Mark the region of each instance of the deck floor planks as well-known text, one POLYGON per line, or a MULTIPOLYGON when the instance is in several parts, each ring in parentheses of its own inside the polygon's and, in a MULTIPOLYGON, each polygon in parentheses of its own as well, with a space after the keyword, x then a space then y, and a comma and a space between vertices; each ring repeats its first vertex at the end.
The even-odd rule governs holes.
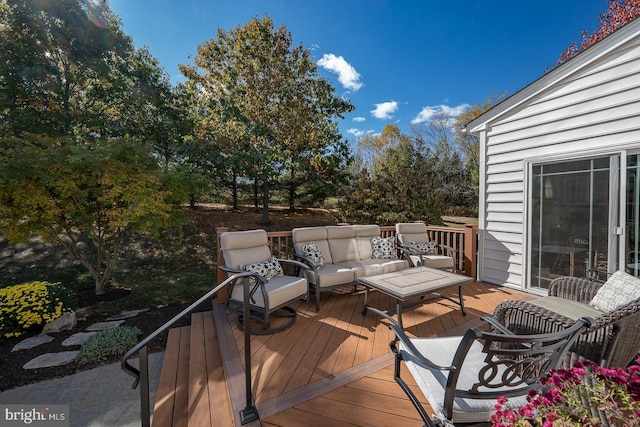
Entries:
MULTIPOLYGON (((297 324, 287 331, 269 336, 251 336, 254 394, 264 426, 293 427, 303 425, 316 426, 334 425, 338 426, 419 425, 417 413, 393 378, 393 357, 389 352, 388 342, 394 337, 386 321, 371 313, 361 316, 365 292, 343 293, 338 292, 323 294, 320 312, 315 313, 315 301, 303 301, 293 304, 300 314, 297 324), (263 362, 259 370, 254 367, 263 362)), ((405 326, 410 335, 429 336, 446 334, 445 326, 458 333, 466 326, 466 322, 484 313, 491 313, 496 304, 505 299, 521 299, 523 294, 492 285, 473 283, 473 289, 465 289, 465 303, 470 314, 466 317, 462 316, 458 307, 448 301, 434 302, 415 306, 403 311, 405 326)), ((233 349, 232 359, 236 359, 241 370, 244 353, 244 337, 235 322, 235 315, 228 313, 221 307, 215 316, 230 322, 229 334, 222 332, 233 349)), ((198 399, 185 397, 186 381, 176 379, 174 425, 186 425, 186 408, 198 399)), ((383 310, 395 306, 395 300, 378 292, 371 292, 370 305, 383 310)), ((216 407, 212 390, 220 391, 215 379, 217 373, 207 367, 209 404, 211 408, 216 407)), ((178 354, 186 348, 185 357, 178 356, 180 366, 175 371, 184 370, 185 358, 188 370, 190 333, 184 339, 180 339, 178 354)), ((206 329, 210 323, 203 316, 205 348, 214 347, 219 337, 206 329)), ((403 368, 403 377, 415 391, 420 401, 426 402, 409 373, 403 368)), ((207 366, 216 364, 206 352, 207 366)), ((242 384, 237 384, 238 391, 244 396, 242 384)), ((176 351, 167 349, 166 358, 176 351)), ((164 409, 158 406, 158 417, 164 409)), ((202 357, 194 353, 196 359, 202 357)), ((202 364, 196 360, 195 366, 202 364)))
POLYGON ((208 381, 208 377, 206 357, 206 350, 204 336, 204 318, 203 313, 194 313, 191 317, 191 334, 189 356, 190 354, 189 373, 189 389, 188 410, 189 426, 202 427, 211 425, 211 409, 209 406, 208 381))
POLYGON ((189 378, 189 364, 190 356, 189 354, 191 333, 189 328, 188 332, 182 331, 180 339, 180 350, 179 348, 180 357, 178 361, 177 372, 176 390, 175 394, 172 426, 177 427, 188 426, 188 416, 189 386, 188 382, 189 378))
POLYGON ((316 328, 314 339, 304 353, 303 356, 284 389, 283 393, 291 391, 310 383, 329 340, 329 338, 334 330, 336 321, 346 301, 342 298, 333 297, 323 301, 320 312, 314 314, 312 318, 316 328))
POLYGON ((173 328, 169 330, 161 374, 156 395, 156 400, 153 414, 154 414, 152 425, 155 427, 162 427, 172 425, 176 394, 177 390, 178 366, 180 358, 180 351, 181 347, 180 342, 182 333, 189 334, 190 328, 190 327, 173 328))
POLYGON ((327 331, 328 333, 317 364, 312 375, 310 383, 332 375, 335 364, 341 343, 343 342, 347 332, 345 322, 340 320, 343 315, 343 311, 352 310, 353 298, 350 298, 351 295, 341 295, 333 308, 330 315, 323 321, 331 327, 327 331))
POLYGON ((211 423, 213 426, 220 425, 233 425, 234 421, 231 415, 233 412, 229 392, 229 388, 226 383, 225 374, 223 367, 222 356, 220 352, 219 343, 212 311, 203 312, 204 322, 204 344, 206 351, 207 374, 208 378, 207 384, 209 399, 209 406, 211 413, 211 423))

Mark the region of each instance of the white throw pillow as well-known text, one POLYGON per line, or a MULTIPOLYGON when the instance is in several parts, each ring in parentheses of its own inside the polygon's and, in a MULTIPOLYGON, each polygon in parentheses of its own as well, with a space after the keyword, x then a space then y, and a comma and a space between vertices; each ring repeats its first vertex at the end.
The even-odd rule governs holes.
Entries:
POLYGON ((396 257, 395 236, 391 236, 386 238, 376 237, 371 237, 372 251, 372 259, 395 259, 396 257))
POLYGON ((272 256, 270 259, 262 262, 245 265, 240 265, 240 270, 249 271, 256 273, 264 277, 269 280, 274 277, 285 275, 282 267, 275 256, 272 256))
POLYGON ((635 277, 623 271, 617 271, 600 287, 590 302, 590 305, 599 310, 606 312, 611 311, 618 307, 628 303, 640 297, 640 278, 635 277))
POLYGON ((313 242, 308 242, 310 243, 305 244, 302 249, 303 255, 319 266, 320 268, 324 266, 325 260, 323 256, 322 252, 317 243, 313 242))

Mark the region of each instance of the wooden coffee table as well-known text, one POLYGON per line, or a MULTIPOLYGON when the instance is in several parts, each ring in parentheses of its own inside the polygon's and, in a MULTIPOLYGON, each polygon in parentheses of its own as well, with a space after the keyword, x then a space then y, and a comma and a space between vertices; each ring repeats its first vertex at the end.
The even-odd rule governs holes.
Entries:
POLYGON ((424 303, 443 298, 453 302, 461 307, 462 314, 466 316, 462 291, 462 284, 472 281, 471 277, 452 273, 442 270, 419 266, 390 273, 358 278, 358 282, 365 286, 365 299, 362 314, 367 314, 369 290, 374 289, 379 291, 396 299, 396 309, 398 322, 402 328, 402 303, 412 298, 422 297, 420 303, 424 303), (439 293, 439 291, 458 284, 458 301, 439 293), (427 300, 422 299, 429 293, 435 296, 427 300))

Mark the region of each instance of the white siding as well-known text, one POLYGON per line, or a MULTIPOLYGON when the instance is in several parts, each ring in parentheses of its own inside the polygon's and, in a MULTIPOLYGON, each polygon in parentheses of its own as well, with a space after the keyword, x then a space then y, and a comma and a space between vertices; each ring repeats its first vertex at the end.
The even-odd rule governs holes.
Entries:
POLYGON ((493 283, 524 286, 524 270, 526 255, 526 210, 525 167, 528 161, 555 158, 569 158, 640 146, 640 21, 628 24, 634 28, 624 28, 626 33, 616 33, 567 63, 552 75, 544 76, 497 108, 480 117, 477 129, 486 129, 483 187, 481 191, 481 244, 479 279, 493 283))

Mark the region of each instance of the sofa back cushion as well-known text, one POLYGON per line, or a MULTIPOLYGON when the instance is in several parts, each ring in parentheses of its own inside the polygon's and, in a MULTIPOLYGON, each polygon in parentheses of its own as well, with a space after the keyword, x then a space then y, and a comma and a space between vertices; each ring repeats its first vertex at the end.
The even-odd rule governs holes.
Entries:
POLYGON ((348 261, 360 260, 360 257, 356 240, 354 226, 326 226, 328 242, 332 260, 333 260, 333 264, 348 261))
POLYGON ((303 249, 306 243, 315 242, 322 253, 324 264, 330 264, 334 262, 332 259, 331 253, 327 239, 327 231, 325 227, 304 227, 302 228, 294 228, 292 231, 292 238, 295 253, 299 255, 304 255, 303 249))
POLYGON ((369 259, 373 258, 373 249, 371 239, 373 237, 380 237, 381 234, 379 225, 375 225, 354 225, 353 227, 355 232, 356 244, 358 249, 359 259, 369 259))

